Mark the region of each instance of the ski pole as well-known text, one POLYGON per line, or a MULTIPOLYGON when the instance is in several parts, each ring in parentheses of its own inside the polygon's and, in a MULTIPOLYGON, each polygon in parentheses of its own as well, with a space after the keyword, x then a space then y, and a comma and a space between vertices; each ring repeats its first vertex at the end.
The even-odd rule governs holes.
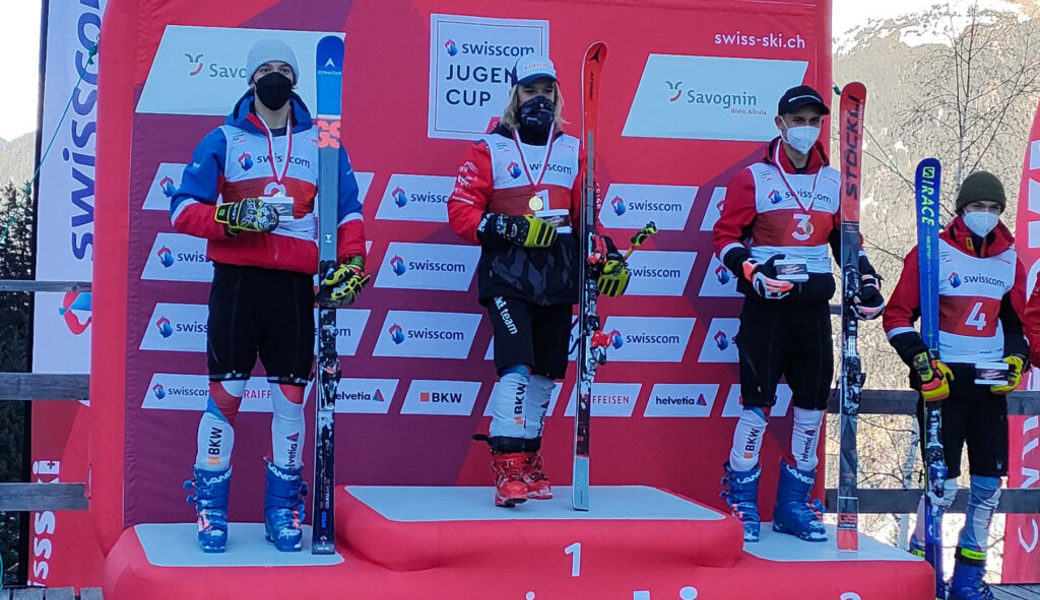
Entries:
POLYGON ((654 222, 650 220, 644 227, 630 238, 631 245, 624 255, 622 260, 626 261, 632 253, 644 243, 648 237, 658 232, 658 228, 654 222))

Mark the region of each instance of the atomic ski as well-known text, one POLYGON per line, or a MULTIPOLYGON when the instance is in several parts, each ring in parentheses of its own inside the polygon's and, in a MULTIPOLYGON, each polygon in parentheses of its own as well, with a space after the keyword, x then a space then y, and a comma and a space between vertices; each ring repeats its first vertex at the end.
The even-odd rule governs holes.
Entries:
MULTIPOLYGON (((335 270, 337 263, 337 247, 340 129, 344 43, 340 36, 327 36, 318 41, 316 53, 317 116, 316 123, 319 131, 318 150, 319 175, 318 183, 319 275, 335 270)), ((312 554, 331 554, 335 552, 334 507, 334 417, 336 397, 341 372, 336 343, 337 328, 335 307, 326 299, 319 299, 315 453, 315 472, 312 549, 312 554)))
MULTIPOLYGON (((941 167, 938 159, 928 158, 920 162, 917 168, 915 180, 917 215, 918 259, 920 295, 921 338, 934 358, 939 358, 938 338, 939 334, 939 259, 938 248, 939 216, 938 205, 941 174, 941 167)), ((925 402, 925 451, 923 457, 928 478, 928 482, 924 500, 925 559, 934 567, 936 587, 935 597, 942 600, 946 597, 942 564, 942 523, 943 511, 937 500, 942 499, 947 470, 941 438, 941 402, 925 402)))
POLYGON ((595 237, 596 230, 595 223, 597 213, 594 171, 594 160, 598 131, 601 71, 607 52, 605 42, 594 42, 587 50, 583 60, 582 80, 583 134, 586 152, 586 170, 582 194, 582 210, 579 234, 582 251, 578 324, 577 385, 573 469, 572 505, 575 510, 589 511, 589 440, 591 409, 591 391, 597 366, 605 362, 606 346, 594 344, 594 337, 600 330, 600 321, 597 311, 596 265, 598 252, 595 237))
POLYGON ((860 249, 859 216, 862 163, 862 128, 866 96, 866 90, 862 83, 855 82, 847 85, 841 90, 840 105, 841 198, 840 203, 841 229, 842 315, 842 341, 840 387, 840 458, 837 511, 837 543, 839 551, 858 551, 858 505, 857 486, 858 466, 857 443, 857 423, 861 389, 865 376, 858 351, 858 322, 853 303, 860 289, 859 254, 860 249))

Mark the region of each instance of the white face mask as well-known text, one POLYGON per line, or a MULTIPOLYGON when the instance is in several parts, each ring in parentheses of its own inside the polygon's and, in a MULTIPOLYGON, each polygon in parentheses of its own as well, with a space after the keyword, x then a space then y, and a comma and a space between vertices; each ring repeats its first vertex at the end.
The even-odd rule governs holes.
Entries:
POLYGON ((799 126, 797 127, 788 127, 784 133, 783 137, 784 141, 800 154, 807 154, 817 140, 820 134, 820 128, 809 126, 799 126))
POLYGON ((988 211, 973 211, 963 213, 963 219, 967 227, 976 235, 980 237, 985 237, 994 229, 999 221, 999 215, 988 211))

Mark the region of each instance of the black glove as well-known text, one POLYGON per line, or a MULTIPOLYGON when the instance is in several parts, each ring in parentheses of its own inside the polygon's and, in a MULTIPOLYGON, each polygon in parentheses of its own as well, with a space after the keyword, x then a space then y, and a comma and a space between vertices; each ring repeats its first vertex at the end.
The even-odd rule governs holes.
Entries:
POLYGON ((551 222, 532 215, 511 216, 495 213, 486 213, 477 228, 478 239, 485 244, 504 241, 528 248, 543 248, 551 246, 555 242, 557 235, 556 226, 551 222))
POLYGON ((742 263, 742 273, 745 279, 750 283, 757 294, 765 299, 778 300, 787 296, 793 290, 793 283, 776 279, 775 261, 785 257, 781 254, 771 256, 765 263, 760 263, 749 257, 742 263))
POLYGON ((233 236, 243 231, 258 232, 269 232, 275 230, 279 221, 278 214, 275 206, 267 203, 258 198, 246 198, 239 201, 217 204, 214 217, 217 222, 223 224, 228 234, 233 236))
POLYGON ((882 314, 885 306, 885 301, 880 291, 880 282, 878 276, 871 274, 862 274, 860 280, 860 289, 858 293, 854 298, 852 309, 858 318, 864 320, 870 320, 876 318, 882 314))

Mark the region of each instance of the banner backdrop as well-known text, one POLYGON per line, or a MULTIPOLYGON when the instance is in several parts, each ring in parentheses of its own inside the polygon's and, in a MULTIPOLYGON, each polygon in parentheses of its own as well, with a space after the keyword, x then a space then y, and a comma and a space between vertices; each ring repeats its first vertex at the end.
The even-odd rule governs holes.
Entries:
MULTIPOLYGON (((324 31, 345 32, 343 139, 358 175, 370 248, 367 265, 375 277, 357 304, 337 314, 344 376, 337 401, 337 480, 343 484, 490 484, 487 446, 469 439, 487 428, 486 406, 496 378, 490 356, 492 328, 476 299, 475 267, 479 250, 461 241, 447 225, 446 204, 463 151, 502 112, 509 89, 505 73, 520 56, 546 51, 555 62, 564 96, 565 131, 580 134, 580 63, 587 44, 601 38, 611 48, 603 79, 598 174, 605 196, 600 225, 625 249, 633 232, 652 219, 662 231, 632 257, 633 284, 625 297, 601 301, 605 329, 618 335, 593 389, 592 474, 593 484, 655 484, 719 507, 719 481, 739 406, 734 338, 741 303, 731 274, 710 254, 711 232, 733 173, 761 155, 776 131, 772 121, 780 93, 799 82, 830 90, 829 2, 523 2, 406 1, 317 3, 294 0, 199 4, 182 0, 111 0, 103 37, 98 246, 95 312, 94 358, 105 363, 92 374, 94 428, 92 507, 105 545, 128 523, 194 520, 180 487, 194 461, 197 422, 206 399, 205 323, 211 267, 205 263, 203 241, 173 232, 167 198, 197 142, 221 121, 246 88, 242 66, 252 41, 277 35, 293 46, 301 66, 298 93, 314 108, 314 44, 324 31)), ((265 380, 254 377, 236 425, 232 519, 261 520, 262 458, 270 448, 270 401, 265 380)), ((570 478, 574 386, 572 372, 557 386, 546 427, 544 451, 549 477, 564 485, 570 478)), ((779 459, 789 446, 789 390, 783 387, 765 445, 762 505, 769 519, 779 459)), ((313 457, 311 426, 303 457, 313 457)))
MULTIPOLYGON (((42 163, 36 187, 36 279, 42 281, 92 281, 94 225, 96 116, 98 89, 98 59, 90 54, 98 39, 106 0, 44 0, 41 51, 44 74, 38 135, 44 146, 53 139, 53 144, 42 163)), ((28 583, 32 585, 97 585, 101 555, 86 512, 32 512, 30 529, 28 583)), ((89 374, 92 312, 91 292, 39 292, 34 300, 32 371, 39 373, 89 374)), ((32 404, 32 480, 40 482, 82 482, 87 480, 87 408, 75 402, 36 402, 32 404)))
MULTIPOLYGON (((1024 264, 1028 266, 1027 293, 1032 293, 1040 266, 1040 205, 1040 108, 1038 108, 1029 137, 1019 194, 1016 246, 1024 264)), ((1008 514, 1006 521, 1002 581, 1006 583, 1031 583, 1040 581, 1040 515, 1008 514)), ((1040 488, 1040 416, 1009 416, 1009 471, 1007 484, 1009 488, 1040 488)), ((1040 369, 1033 368, 1028 381, 1030 390, 1040 390, 1040 369)))

